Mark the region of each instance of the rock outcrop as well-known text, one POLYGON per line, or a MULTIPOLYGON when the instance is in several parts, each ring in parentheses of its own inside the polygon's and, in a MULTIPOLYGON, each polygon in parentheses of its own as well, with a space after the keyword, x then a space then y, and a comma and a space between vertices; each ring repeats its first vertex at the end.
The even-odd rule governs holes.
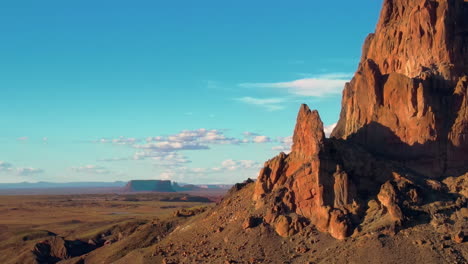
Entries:
POLYGON ((79 240, 70 241, 63 238, 59 236, 54 235, 45 240, 41 241, 35 244, 34 248, 32 251, 38 263, 55 263, 61 260, 69 259, 78 256, 85 254, 97 248, 97 246, 83 242, 79 240))
MULTIPOLYGON (((300 108, 294 133, 291 154, 282 153, 266 162, 258 177, 253 196, 257 210, 263 211, 265 223, 272 225, 279 235, 288 236, 300 231, 305 225, 312 224, 320 231, 329 233, 338 240, 354 234, 381 231, 391 234, 408 219, 417 214, 414 208, 422 203, 424 198, 436 196, 446 190, 441 180, 449 176, 456 177, 468 172, 468 2, 461 0, 386 0, 375 33, 370 35, 365 41, 362 58, 355 76, 344 88, 340 119, 330 138, 325 138, 323 124, 317 111, 312 111, 304 104, 300 108)), ((454 205, 454 209, 467 204, 465 199, 454 205)))
POLYGON ((305 222, 311 221, 320 230, 324 232, 330 232, 334 237, 343 238, 350 234, 350 221, 347 214, 355 209, 353 205, 355 191, 355 187, 345 172, 341 170, 341 164, 337 162, 333 154, 334 149, 325 138, 322 122, 317 111, 311 111, 306 105, 302 105, 299 112, 293 140, 292 152, 288 155, 282 153, 266 163, 259 175, 254 192, 254 199, 258 208, 270 208, 265 221, 273 224, 280 235, 284 236, 299 231, 305 222))
POLYGON ((468 169, 468 110, 467 106, 468 90, 468 2, 461 0, 448 1, 444 0, 433 1, 425 0, 386 0, 384 5, 376 31, 367 38, 363 50, 363 54, 356 75, 346 86, 343 93, 341 117, 331 137, 349 140, 359 144, 374 154, 383 155, 390 159, 405 163, 407 167, 419 173, 435 178, 450 176, 464 172, 468 169))

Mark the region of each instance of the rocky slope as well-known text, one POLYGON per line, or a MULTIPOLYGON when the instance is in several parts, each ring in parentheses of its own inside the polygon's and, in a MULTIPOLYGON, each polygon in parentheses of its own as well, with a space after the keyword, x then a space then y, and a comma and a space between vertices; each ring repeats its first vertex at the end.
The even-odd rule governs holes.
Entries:
MULTIPOLYGON (((156 263, 173 264, 184 263, 246 264, 277 263, 281 264, 292 263, 304 264, 321 263, 431 263, 465 263, 468 258, 467 245, 459 241, 460 234, 452 232, 460 227, 468 213, 466 209, 454 210, 448 215, 441 215, 438 221, 422 222, 393 234, 375 232, 344 239, 338 240, 325 233, 319 232, 314 225, 304 224, 300 231, 286 238, 277 234, 278 228, 271 224, 267 223, 262 210, 257 208, 250 198, 254 191, 256 183, 249 181, 234 187, 218 206, 181 224, 159 242, 145 248, 136 249, 119 259, 113 258, 114 263, 156 263)), ((99 256, 104 251, 113 249, 110 247, 106 249, 98 249, 92 255, 99 256)), ((85 263, 97 263, 85 258, 85 263)), ((441 205, 431 205, 436 209, 441 205)), ((129 243, 124 240, 118 243, 129 243)))

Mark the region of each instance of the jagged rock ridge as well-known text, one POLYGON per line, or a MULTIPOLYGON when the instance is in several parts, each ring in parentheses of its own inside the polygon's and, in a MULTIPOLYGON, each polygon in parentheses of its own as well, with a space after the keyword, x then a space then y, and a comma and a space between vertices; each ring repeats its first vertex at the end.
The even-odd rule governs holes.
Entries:
POLYGON ((341 117, 331 137, 349 140, 359 144, 375 154, 384 155, 388 158, 402 162, 409 168, 424 175, 435 178, 457 174, 467 171, 468 135, 468 91, 468 2, 461 0, 448 1, 444 0, 433 1, 425 0, 389 0, 385 2, 375 34, 369 35, 364 45, 362 58, 355 76, 346 86, 343 93, 341 117))
POLYGON ((392 233, 408 219, 420 217, 424 210, 417 207, 432 199, 452 199, 454 209, 466 206, 465 195, 449 196, 447 188, 441 181, 448 176, 460 176, 468 171, 468 47, 468 2, 461 0, 414 1, 406 0, 386 0, 375 33, 370 35, 365 41, 362 58, 354 78, 344 88, 340 119, 330 139, 325 138, 322 122, 317 111, 311 111, 306 105, 302 105, 299 112, 293 138, 293 146, 290 154, 282 153, 266 163, 259 175, 253 196, 257 209, 263 212, 265 222, 273 226, 279 235, 288 236, 300 231, 306 225, 312 222, 320 231, 330 233, 334 238, 342 239, 348 236, 377 231, 392 233))

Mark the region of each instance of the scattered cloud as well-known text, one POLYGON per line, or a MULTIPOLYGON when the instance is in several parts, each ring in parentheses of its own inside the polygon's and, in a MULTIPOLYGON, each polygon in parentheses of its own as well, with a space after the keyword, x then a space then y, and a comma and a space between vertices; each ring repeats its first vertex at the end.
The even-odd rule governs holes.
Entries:
POLYGON ((326 74, 316 75, 312 77, 304 78, 296 80, 284 82, 258 83, 242 83, 238 85, 242 87, 263 88, 270 88, 285 89, 289 93, 298 96, 320 97, 332 95, 340 94, 346 82, 351 78, 351 74, 343 73, 328 73, 326 74))
POLYGON ((96 161, 103 162, 110 162, 123 161, 130 160, 130 158, 107 158, 103 159, 99 159, 96 161))
POLYGON ((28 176, 34 174, 39 174, 44 172, 44 170, 36 168, 26 167, 22 168, 18 168, 14 166, 11 163, 3 161, 0 160, 0 172, 11 173, 16 174, 22 176, 28 176))
POLYGON ((218 166, 210 168, 205 168, 177 167, 171 168, 164 171, 159 175, 159 178, 162 179, 178 181, 198 181, 205 179, 211 181, 217 179, 212 175, 234 175, 234 177, 237 177, 234 182, 243 180, 244 178, 251 177, 256 177, 258 170, 262 167, 261 163, 251 160, 237 160, 229 159, 225 160, 218 166))
POLYGON ((286 100, 282 98, 263 98, 245 97, 241 97, 243 98, 238 98, 235 100, 242 102, 246 104, 254 105, 260 107, 261 107, 269 111, 274 111, 281 110, 285 108, 283 104, 284 104, 286 100))
POLYGON ((110 143, 120 145, 132 145, 139 141, 138 139, 134 138, 129 138, 121 136, 121 137, 113 139, 106 138, 102 138, 97 140, 92 141, 92 142, 97 143, 110 143))
POLYGON ((26 141, 30 138, 28 137, 20 137, 18 138, 17 139, 17 140, 22 141, 26 141))
POLYGON ((84 166, 76 167, 72 167, 71 169, 76 172, 79 173, 98 174, 109 174, 112 172, 110 171, 104 167, 95 165, 86 165, 84 166))
POLYGON ((185 130, 173 135, 166 136, 148 137, 146 140, 147 144, 140 144, 134 145, 135 148, 142 149, 146 149, 155 151, 168 152, 186 150, 199 150, 210 149, 209 145, 226 144, 234 144, 249 143, 244 140, 226 136, 222 130, 217 130, 199 129, 197 130, 185 130))
MULTIPOLYGON (((121 137, 117 139, 103 139, 93 142, 111 143, 129 145, 134 142, 138 142, 130 146, 137 150, 132 157, 116 157, 100 159, 96 161, 103 162, 114 162, 134 160, 153 160, 157 166, 169 168, 183 167, 192 162, 185 156, 180 154, 181 151, 194 150, 208 150, 214 145, 229 145, 252 144, 261 144, 274 142, 276 141, 267 136, 252 132, 244 132, 242 137, 230 137, 226 136, 223 130, 211 129, 199 129, 195 130, 185 130, 175 134, 164 136, 156 136, 138 140, 134 138, 125 138, 121 137)), ((75 171, 87 171, 99 169, 92 166, 74 168, 75 171)))
POLYGON ((272 141, 269 137, 265 136, 257 136, 253 137, 252 141, 256 143, 267 143, 272 141))
POLYGON ((209 147, 205 145, 202 145, 198 143, 183 142, 163 141, 160 142, 150 143, 138 145, 133 146, 138 149, 146 149, 155 151, 168 152, 186 150, 198 150, 209 149, 209 147))
POLYGON ((324 127, 324 130, 326 137, 329 137, 335 127, 336 127, 337 123, 335 123, 324 127))
POLYGON ((192 162, 188 159, 188 158, 176 152, 164 152, 146 151, 142 151, 140 152, 136 152, 133 158, 135 160, 139 160, 150 159, 156 162, 158 166, 169 167, 176 167, 185 165, 192 162))
POLYGON ((166 139, 165 138, 161 136, 157 136, 155 137, 148 137, 146 138, 146 142, 158 141, 162 141, 166 139))
POLYGON ((259 169, 263 165, 258 162, 251 160, 235 160, 230 159, 223 161, 221 164, 221 170, 227 170, 232 171, 237 170, 254 169, 259 169))
POLYGON ((14 166, 10 163, 2 161, 0 161, 0 172, 9 171, 11 171, 13 167, 14 166))
POLYGON ((254 132, 250 132, 246 131, 247 132, 243 132, 243 135, 247 137, 249 137, 258 136, 259 134, 254 132))
MULTIPOLYGON (((203 150, 210 149, 210 145, 235 145, 249 143, 265 143, 273 141, 269 137, 250 132, 244 132, 244 138, 229 137, 225 135, 223 130, 215 129, 202 129, 190 130, 184 130, 178 133, 166 136, 156 136, 143 139, 120 137, 115 139, 105 138, 91 141, 95 143, 109 143, 121 145, 129 145, 137 149, 146 150, 146 153, 157 152, 172 152, 188 150, 203 150)), ((103 159, 98 161, 119 161, 129 159, 127 158, 112 158, 108 159, 103 159)))
POLYGON ((162 180, 174 180, 176 175, 176 173, 171 171, 167 171, 160 173, 159 178, 162 180))
POLYGON ((13 166, 13 164, 7 162, 1 161, 0 162, 0 172, 6 172, 15 173, 21 176, 27 176, 29 175, 42 173, 45 171, 44 170, 36 168, 28 167, 17 167, 13 166))
POLYGON ((277 138, 277 142, 281 143, 280 144, 280 145, 272 147, 274 148, 271 149, 277 151, 281 152, 288 153, 292 150, 291 149, 293 141, 293 137, 291 136, 287 137, 281 137, 277 138))
POLYGON ((246 139, 245 141, 247 142, 256 143, 269 143, 274 141, 270 138, 270 137, 253 132, 244 132, 243 134, 246 139))
POLYGON ((39 174, 44 172, 44 170, 36 168, 17 168, 17 173, 22 176, 26 176, 34 174, 39 174))
POLYGON ((336 72, 332 73, 324 73, 320 74, 302 73, 297 73, 297 75, 301 77, 306 79, 310 78, 321 79, 328 79, 349 80, 353 77, 354 74, 352 73, 336 72))

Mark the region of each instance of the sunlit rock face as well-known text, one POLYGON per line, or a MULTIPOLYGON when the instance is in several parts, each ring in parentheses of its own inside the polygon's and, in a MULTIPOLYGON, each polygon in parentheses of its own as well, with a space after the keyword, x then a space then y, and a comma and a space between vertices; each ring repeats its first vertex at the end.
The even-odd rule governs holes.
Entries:
POLYGON ((385 0, 375 34, 370 35, 365 41, 362 58, 355 76, 344 88, 340 119, 330 138, 325 138, 323 124, 317 111, 312 111, 305 104, 300 107, 294 132, 292 151, 288 154, 282 153, 267 162, 259 175, 253 196, 257 209, 264 211, 264 221, 274 227, 281 236, 288 236, 300 231, 304 225, 313 224, 322 232, 327 232, 337 239, 343 239, 352 234, 382 230, 390 232, 407 219, 410 206, 421 203, 423 198, 420 193, 432 187, 421 184, 430 181, 435 182, 449 176, 459 176, 468 171, 468 22, 468 2, 461 0, 385 0))
POLYGON ((354 78, 346 86, 343 93, 341 117, 331 136, 335 138, 350 140, 363 146, 370 151, 404 163, 410 168, 422 174, 435 178, 463 173, 468 167, 466 160, 468 153, 468 117, 467 113, 468 65, 468 2, 461 0, 452 1, 406 0, 387 0, 384 5, 376 32, 368 37, 364 46, 362 58, 354 78))

